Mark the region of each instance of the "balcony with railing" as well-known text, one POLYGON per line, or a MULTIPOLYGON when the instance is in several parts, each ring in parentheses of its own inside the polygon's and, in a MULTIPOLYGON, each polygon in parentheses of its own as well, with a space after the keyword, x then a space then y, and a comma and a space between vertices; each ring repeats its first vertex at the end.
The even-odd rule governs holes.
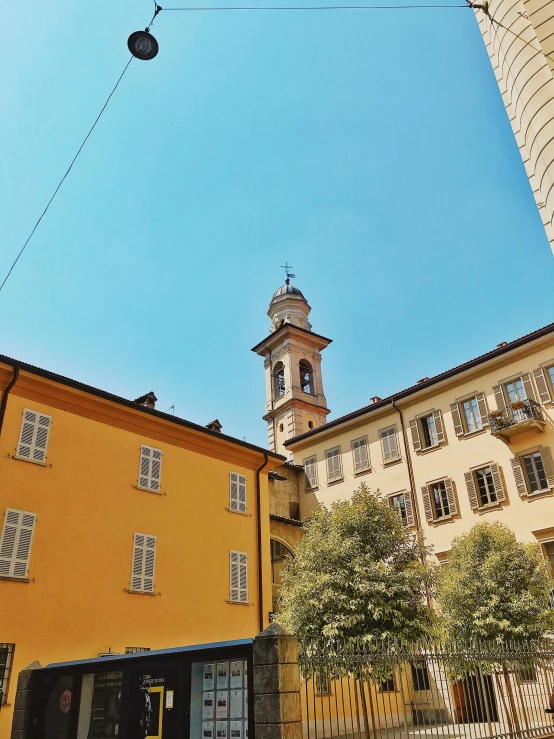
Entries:
POLYGON ((489 416, 490 430, 492 435, 507 441, 512 437, 519 434, 534 430, 543 433, 546 421, 540 404, 533 400, 529 399, 513 402, 510 406, 496 411, 492 411, 489 416))

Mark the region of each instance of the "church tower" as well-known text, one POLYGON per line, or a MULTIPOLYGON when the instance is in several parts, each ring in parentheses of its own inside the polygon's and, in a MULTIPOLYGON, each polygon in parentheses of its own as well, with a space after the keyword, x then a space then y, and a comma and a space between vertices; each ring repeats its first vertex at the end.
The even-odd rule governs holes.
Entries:
POLYGON ((263 357, 266 376, 266 402, 264 419, 268 424, 269 449, 278 453, 290 456, 282 443, 287 440, 324 424, 329 412, 323 390, 320 351, 330 344, 331 340, 313 332, 308 318, 311 308, 300 290, 291 284, 288 272, 285 284, 276 291, 271 300, 268 312, 271 321, 270 334, 251 350, 263 357))

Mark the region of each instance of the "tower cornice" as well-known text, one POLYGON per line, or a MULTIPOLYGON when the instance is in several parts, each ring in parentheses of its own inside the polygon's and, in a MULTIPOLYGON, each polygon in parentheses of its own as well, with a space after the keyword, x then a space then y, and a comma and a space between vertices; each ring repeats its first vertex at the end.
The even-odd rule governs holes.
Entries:
POLYGON ((305 344, 310 345, 319 350, 328 346, 332 341, 331 339, 294 325, 290 323, 285 323, 275 331, 271 333, 263 340, 252 349, 252 351, 262 356, 266 351, 270 351, 278 345, 281 345, 284 339, 289 338, 295 338, 305 344))

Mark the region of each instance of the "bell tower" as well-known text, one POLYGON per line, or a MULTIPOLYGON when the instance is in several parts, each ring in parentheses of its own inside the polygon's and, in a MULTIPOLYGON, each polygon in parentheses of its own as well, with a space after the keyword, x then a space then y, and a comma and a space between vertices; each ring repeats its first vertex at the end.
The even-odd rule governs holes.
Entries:
POLYGON ((278 453, 290 456, 283 444, 287 440, 325 424, 327 415, 330 411, 327 407, 323 389, 321 369, 321 351, 330 344, 331 340, 313 332, 308 318, 311 308, 300 290, 289 282, 291 277, 287 271, 286 283, 275 292, 270 303, 268 313, 271 320, 270 334, 251 350, 263 357, 266 376, 266 402, 264 419, 268 424, 269 449, 278 453))

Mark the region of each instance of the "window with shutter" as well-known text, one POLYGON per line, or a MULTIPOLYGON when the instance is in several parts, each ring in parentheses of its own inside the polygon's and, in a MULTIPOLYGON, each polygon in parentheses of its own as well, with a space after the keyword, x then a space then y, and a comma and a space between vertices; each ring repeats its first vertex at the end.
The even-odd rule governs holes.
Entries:
POLYGON ((540 402, 543 403, 548 403, 552 401, 552 395, 551 390, 554 386, 554 366, 553 366, 546 369, 541 367, 533 371, 533 373, 539 396, 540 402))
POLYGON ((231 471, 230 476, 230 511, 246 512, 246 476, 231 471))
POLYGON ((305 490, 308 491, 314 490, 318 488, 317 463, 317 458, 315 455, 308 458, 304 459, 303 463, 305 476, 305 490))
POLYGON ((325 454, 327 466, 327 477, 329 483, 343 479, 341 461, 341 452, 340 447, 325 451, 325 454))
POLYGON ((161 486, 162 451, 146 445, 141 445, 138 484, 139 488, 159 493, 161 486))
POLYGON ((389 505, 399 513, 405 526, 410 527, 414 525, 414 518, 412 500, 410 491, 402 491, 389 497, 389 505))
POLYGON ((351 443, 353 457, 354 473, 357 474, 370 470, 370 462, 367 436, 354 440, 351 443))
POLYGON ((506 493, 501 471, 498 464, 492 462, 487 465, 472 470, 464 474, 470 502, 471 508, 475 510, 501 503, 506 499, 506 493))
POLYGON ((28 409, 24 409, 22 422, 16 456, 20 459, 38 463, 44 463, 46 459, 48 440, 52 420, 50 416, 28 409))
POLYGON ((521 497, 531 496, 537 494, 547 492, 554 488, 554 466, 551 453, 549 449, 545 447, 541 447, 536 450, 531 452, 521 454, 518 458, 511 460, 517 488, 521 497))
POLYGON ((37 514, 8 508, 5 513, 3 528, 0 540, 0 577, 26 578, 28 570, 32 541, 37 514))
POLYGON ((397 461, 400 457, 397 439, 397 433, 396 426, 393 426, 379 431, 379 435, 381 443, 383 462, 385 465, 390 462, 397 461))
POLYGON ((444 478, 430 483, 425 487, 427 499, 427 506, 424 500, 424 507, 429 508, 431 514, 426 518, 431 521, 438 521, 449 518, 457 513, 457 504, 452 481, 448 478, 444 478))
POLYGON ((230 601, 240 603, 248 603, 248 574, 247 570, 248 556, 246 553, 230 550, 230 601))
POLYGON ((446 441, 446 437, 442 417, 441 410, 437 410, 430 413, 410 421, 410 426, 414 448, 415 451, 424 451, 438 446, 446 441))
POLYGON ((154 587, 156 548, 157 539, 155 536, 139 533, 134 533, 134 540, 130 590, 140 592, 154 592, 154 587))

